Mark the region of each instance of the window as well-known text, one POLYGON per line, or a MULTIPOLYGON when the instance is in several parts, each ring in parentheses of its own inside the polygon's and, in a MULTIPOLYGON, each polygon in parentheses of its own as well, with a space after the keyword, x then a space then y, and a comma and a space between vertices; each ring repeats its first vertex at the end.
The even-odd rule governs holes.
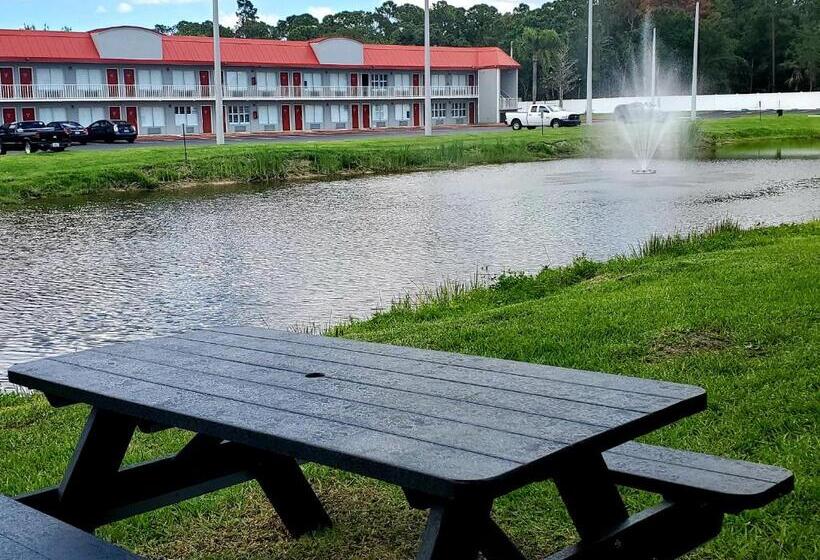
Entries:
POLYGON ((451 106, 451 116, 454 118, 465 118, 467 114, 466 102, 454 102, 451 106))
POLYGON ((226 79, 225 84, 228 88, 235 89, 244 89, 248 87, 248 76, 247 72, 243 71, 227 71, 226 74, 226 79))
POLYGON ((57 121, 67 121, 67 112, 65 108, 61 107, 43 107, 38 111, 38 115, 41 120, 47 123, 57 121))
POLYGON ((317 104, 309 104, 304 106, 304 118, 306 123, 311 124, 322 124, 324 121, 324 106, 317 104))
POLYGON ((377 122, 386 122, 388 119, 388 106, 385 104, 378 104, 372 106, 373 120, 377 122))
POLYGON ((387 88, 387 74, 370 74, 370 84, 371 88, 387 88))
POLYGON ((228 105, 227 107, 228 123, 233 124, 246 124, 250 123, 250 113, 248 105, 228 105))
POLYGON ((193 92, 197 91, 197 77, 195 72, 191 70, 174 70, 172 74, 172 82, 176 91, 193 92))
POLYGON ((451 85, 455 87, 467 87, 467 76, 463 74, 452 74, 451 77, 451 85))
POLYGON ((432 105, 432 118, 446 118, 446 104, 443 102, 434 102, 432 105))
POLYGON ((78 112, 78 118, 80 125, 87 126, 97 121, 105 119, 105 110, 101 107, 79 107, 78 112))
POLYGON ((395 119, 399 121, 409 120, 411 116, 411 111, 410 104, 398 104, 394 105, 395 119))
POLYGON ((278 73, 266 71, 256 72, 257 89, 262 92, 271 92, 276 91, 279 86, 279 78, 278 73))
POLYGON ((39 85, 48 85, 55 86, 64 84, 63 68, 36 68, 35 72, 36 78, 36 83, 39 85))
POLYGON ((303 85, 304 93, 308 95, 312 94, 317 95, 321 94, 322 81, 322 77, 321 73, 315 72, 307 72, 303 74, 303 85))
POLYGON ((161 91, 163 84, 162 74, 161 70, 155 69, 141 69, 137 71, 137 88, 140 93, 145 94, 153 92, 161 91))
POLYGON ((394 77, 395 90, 397 95, 409 95, 411 86, 411 78, 410 74, 396 74, 394 77))
POLYGON ((259 121, 260 125, 277 125, 279 121, 279 109, 277 105, 261 105, 258 107, 259 121))
POLYGON ((431 74, 431 87, 433 95, 444 95, 446 86, 446 74, 431 74))
POLYGON ((349 120, 348 111, 348 107, 345 105, 341 105, 335 104, 330 106, 331 112, 331 121, 338 124, 342 123, 346 124, 349 120))
POLYGON ((186 126, 194 126, 198 125, 198 114, 194 107, 188 106, 174 106, 175 124, 178 126, 188 125, 186 126))
POLYGON ((103 84, 102 73, 100 69, 90 68, 78 68, 76 71, 76 84, 84 86, 98 86, 103 84))
POLYGON ((332 88, 339 90, 345 90, 348 85, 348 74, 344 73, 328 73, 328 85, 332 88))
POLYGON ((142 127, 155 128, 165 127, 165 112, 163 107, 159 106, 148 106, 146 107, 140 107, 139 112, 139 119, 142 127))

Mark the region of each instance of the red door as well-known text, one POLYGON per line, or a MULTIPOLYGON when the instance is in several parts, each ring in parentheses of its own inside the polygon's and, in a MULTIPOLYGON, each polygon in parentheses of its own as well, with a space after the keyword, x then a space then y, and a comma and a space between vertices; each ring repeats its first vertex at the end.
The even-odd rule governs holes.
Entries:
POLYGON ((302 116, 303 109, 302 105, 294 105, 294 120, 295 130, 299 131, 303 130, 303 114, 302 116))
MULTIPOLYGON (((204 97, 208 97, 210 94, 209 88, 210 84, 210 76, 209 71, 205 70, 199 72, 199 81, 201 88, 201 95, 204 97)), ((209 109, 210 112, 210 106, 209 109)))
POLYGON ((280 72, 280 86, 282 90, 283 95, 288 95, 289 81, 289 74, 286 72, 280 72))
POLYGON ((36 120, 35 109, 30 107, 24 107, 22 110, 22 121, 32 121, 36 120))
POLYGON ((474 125, 475 123, 475 103, 470 101, 469 106, 469 124, 474 125))
POLYGON ((282 105, 281 112, 282 131, 290 131, 291 127, 290 118, 290 107, 287 105, 282 105))
POLYGON ((202 127, 203 133, 208 134, 212 134, 212 124, 211 107, 208 105, 204 105, 201 107, 202 123, 202 127))
POLYGON ((301 95, 301 85, 302 87, 301 72, 294 72, 292 77, 292 81, 294 89, 294 94, 297 96, 301 95))
POLYGON ((413 106, 413 126, 417 127, 421 125, 420 116, 420 104, 418 103, 414 103, 413 106))
POLYGON ((420 75, 416 73, 417 74, 413 74, 412 80, 413 90, 413 95, 416 96, 421 94, 419 90, 420 86, 420 75))
POLYGON ((472 74, 471 73, 468 77, 468 85, 471 89, 475 87, 475 76, 472 74))
MULTIPOLYGON (((353 90, 353 94, 357 96, 358 80, 358 73, 351 73, 350 78, 350 85, 353 90)), ((354 121, 354 128, 358 128, 358 117, 354 121)))
POLYGON ((13 96, 13 92, 14 78, 13 69, 9 67, 0 68, 0 95, 5 98, 9 98, 13 96))
POLYGON ((19 68, 20 79, 21 89, 21 93, 23 97, 32 97, 33 91, 33 72, 32 68, 19 68))
POLYGON ((135 86, 136 81, 135 76, 135 69, 123 69, 123 81, 125 86, 126 96, 132 97, 135 96, 136 89, 135 86))
POLYGON ((109 92, 109 97, 118 97, 118 87, 119 83, 118 70, 115 68, 110 68, 106 70, 107 81, 109 92))
POLYGON ((362 104, 362 126, 366 129, 370 128, 370 104, 362 104))
POLYGON ((8 124, 12 123, 16 121, 16 108, 4 108, 2 112, 3 120, 3 124, 8 124))
POLYGON ((126 107, 126 121, 133 126, 138 130, 138 126, 137 107, 126 107))
POLYGON ((352 129, 359 129, 359 106, 355 104, 351 106, 351 111, 352 129))
POLYGON ((112 106, 110 107, 109 108, 109 119, 112 120, 120 120, 122 119, 121 112, 121 108, 118 106, 112 106))

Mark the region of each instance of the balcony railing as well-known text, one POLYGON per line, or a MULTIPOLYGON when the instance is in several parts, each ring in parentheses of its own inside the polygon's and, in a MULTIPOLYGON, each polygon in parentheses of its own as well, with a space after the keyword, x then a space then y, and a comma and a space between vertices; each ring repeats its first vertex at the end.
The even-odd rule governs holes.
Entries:
POLYGON ((520 98, 513 98, 501 96, 499 105, 501 110, 516 110, 519 106, 521 102, 520 98))
MULTIPOLYGON (((122 99, 145 100, 203 100, 214 99, 215 86, 184 86, 170 85, 154 86, 132 85, 100 85, 67 84, 63 85, 0 85, 0 100, 65 101, 84 101, 122 99)), ((264 87, 258 86, 234 87, 224 85, 224 98, 230 100, 283 99, 385 99, 420 98, 424 96, 424 88, 420 86, 390 86, 384 87, 362 86, 296 86, 264 87)), ((474 86, 445 86, 430 88, 434 98, 470 98, 478 96, 478 88, 474 86)))

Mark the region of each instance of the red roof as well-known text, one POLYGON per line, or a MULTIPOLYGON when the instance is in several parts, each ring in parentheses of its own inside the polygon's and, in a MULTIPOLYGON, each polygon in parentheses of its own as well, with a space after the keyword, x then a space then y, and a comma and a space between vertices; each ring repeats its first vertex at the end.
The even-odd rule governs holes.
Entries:
MULTIPOLYGON (((102 61, 92 38, 92 33, 6 30, 0 30, 0 61, 81 62, 102 61)), ((223 64, 230 66, 321 67, 309 42, 248 39, 222 39, 223 64)), ((497 47, 433 47, 431 53, 432 67, 437 69, 519 68, 518 63, 497 47)), ((128 61, 134 63, 198 64, 207 65, 213 64, 212 43, 209 37, 162 36, 162 60, 152 61, 148 60, 128 61)), ((364 44, 364 68, 423 68, 423 46, 380 45, 364 44)))

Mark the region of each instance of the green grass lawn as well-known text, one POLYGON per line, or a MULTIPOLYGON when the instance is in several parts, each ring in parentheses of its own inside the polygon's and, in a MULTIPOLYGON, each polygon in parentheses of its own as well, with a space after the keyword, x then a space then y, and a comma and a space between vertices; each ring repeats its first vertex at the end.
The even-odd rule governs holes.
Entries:
MULTIPOLYGON (((212 182, 266 182, 454 168, 472 165, 534 161, 596 154, 606 142, 603 138, 618 138, 612 123, 592 127, 547 129, 543 135, 540 130, 493 132, 474 130, 468 133, 426 137, 421 136, 317 142, 246 143, 224 147, 196 146, 189 149, 190 160, 186 165, 182 146, 101 151, 73 148, 62 154, 40 153, 32 156, 0 158, 0 204, 13 204, 36 199, 90 194, 121 189, 150 189, 166 186, 212 182)), ((795 115, 781 118, 766 115, 762 122, 756 117, 703 120, 692 133, 695 151, 709 155, 716 145, 757 138, 820 138, 820 118, 795 115)))
MULTIPOLYGON (((641 257, 619 258, 600 264, 579 258, 571 267, 545 270, 536 276, 508 275, 489 286, 466 291, 441 290, 433 300, 403 304, 370 320, 338 328, 334 335, 688 383, 707 389, 709 410, 651 435, 648 442, 784 466, 797 474, 796 492, 766 508, 729 518, 721 536, 690 556, 702 560, 809 560, 820 556, 818 431, 820 370, 820 221, 807 224, 745 231, 726 226, 692 240, 647 242, 641 257)), ((398 488, 310 464, 305 470, 334 519, 335 529, 291 542, 255 484, 247 484, 103 528, 98 534, 153 558, 207 559, 394 560, 413 558, 425 517, 408 509, 398 488)), ((16 494, 59 482, 86 413, 82 407, 53 410, 39 397, 0 396, 0 493, 16 494)), ((533 560, 574 540, 574 532, 551 483, 534 484, 497 501, 493 515, 533 560)), ((185 442, 185 433, 169 432, 140 436, 128 454, 131 462, 171 452, 185 442)), ((646 505, 654 498, 631 490, 625 494, 631 509, 646 505)))

